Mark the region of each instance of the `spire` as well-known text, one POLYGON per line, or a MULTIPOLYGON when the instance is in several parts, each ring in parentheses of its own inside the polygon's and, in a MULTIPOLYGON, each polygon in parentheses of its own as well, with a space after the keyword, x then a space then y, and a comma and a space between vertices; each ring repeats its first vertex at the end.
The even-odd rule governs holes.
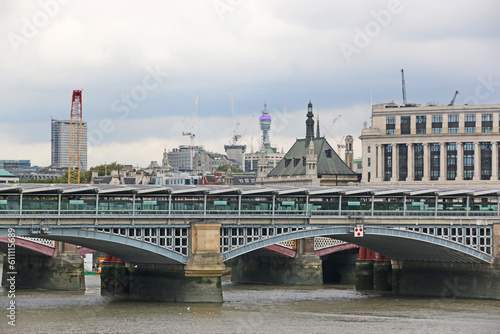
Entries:
POLYGON ((310 140, 314 138, 314 121, 313 117, 314 117, 312 109, 313 107, 311 101, 310 101, 308 105, 307 119, 306 122, 306 145, 308 145, 310 141, 310 140))
POLYGON ((317 125, 316 134, 316 138, 320 138, 320 131, 319 114, 319 107, 317 107, 317 113, 316 117, 317 125))

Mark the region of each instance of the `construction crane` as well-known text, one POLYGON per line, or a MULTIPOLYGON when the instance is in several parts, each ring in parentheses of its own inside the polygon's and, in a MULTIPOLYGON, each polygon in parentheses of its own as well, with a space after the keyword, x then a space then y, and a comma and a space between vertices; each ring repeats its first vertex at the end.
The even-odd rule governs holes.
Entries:
POLYGON ((199 94, 196 96, 195 103, 195 109, 193 115, 193 119, 191 123, 190 131, 182 131, 182 135, 185 136, 189 136, 191 140, 190 150, 191 152, 191 164, 192 168, 193 163, 192 159, 194 158, 194 152, 195 148, 194 143, 195 137, 194 128, 194 124, 197 113, 198 108, 199 94))
POLYGON ((457 90, 454 95, 449 105, 447 106, 453 106, 455 102, 455 100, 457 96, 459 93, 459 91, 457 90))
POLYGON ((68 175, 68 184, 80 184, 81 157, 82 129, 83 128, 82 113, 82 90, 73 90, 72 99, 70 125, 69 148, 68 175))
POLYGON ((240 124, 238 120, 235 121, 234 109, 233 98, 232 90, 230 90, 231 113, 231 121, 233 130, 233 134, 231 144, 233 145, 237 145, 238 141, 240 140, 242 136, 239 134, 238 133, 238 129, 240 124))
POLYGON ((337 140, 333 134, 331 133, 329 129, 333 127, 335 124, 337 120, 339 120, 342 115, 340 115, 336 117, 328 127, 324 126, 320 123, 320 125, 331 137, 331 138, 337 142, 337 152, 340 158, 341 154, 341 149, 346 147, 344 146, 346 145, 342 144, 342 143, 345 137, 344 135, 340 141, 341 142, 337 141, 337 140))
POLYGON ((404 74, 404 69, 402 68, 401 70, 402 84, 403 103, 406 107, 407 102, 406 93, 405 81, 404 74))

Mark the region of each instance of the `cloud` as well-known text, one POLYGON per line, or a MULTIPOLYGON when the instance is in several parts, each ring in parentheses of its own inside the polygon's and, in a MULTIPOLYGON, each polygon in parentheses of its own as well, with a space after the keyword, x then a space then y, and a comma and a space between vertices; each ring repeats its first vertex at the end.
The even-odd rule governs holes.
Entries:
MULTIPOLYGON (((464 0, 449 3, 432 1, 400 1, 401 12, 392 13, 386 24, 380 18, 393 2, 384 0, 365 2, 328 2, 324 1, 292 2, 283 0, 230 2, 230 9, 220 15, 212 1, 193 0, 188 2, 170 1, 66 1, 37 1, 0 2, 0 31, 4 37, 0 41, 0 115, 2 120, 0 137, 14 150, 0 149, 0 157, 21 151, 40 164, 49 164, 50 117, 68 120, 72 89, 83 89, 83 112, 90 129, 99 129, 102 119, 112 121, 115 130, 104 135, 89 159, 89 164, 102 163, 101 159, 112 156, 119 160, 127 158, 127 147, 133 148, 134 156, 129 158, 140 164, 148 164, 155 151, 159 161, 164 145, 171 147, 190 141, 180 133, 187 127, 182 120, 193 117, 195 96, 201 94, 197 112, 200 119, 196 138, 212 150, 221 152, 232 136, 230 113, 229 90, 233 90, 236 117, 240 119, 247 146, 257 148, 260 135, 251 117, 258 116, 264 103, 278 115, 288 106, 288 115, 294 118, 283 132, 272 134, 271 141, 286 150, 297 137, 303 137, 304 116, 309 99, 320 108, 321 119, 327 122, 341 114, 342 129, 331 129, 339 140, 348 133, 358 138, 364 120, 369 120, 371 94, 374 102, 401 101, 400 68, 405 67, 408 101, 424 104, 431 101, 448 104, 455 90, 459 90, 458 105, 474 94, 482 79, 491 76, 495 82, 500 81, 498 59, 500 48, 496 18, 500 5, 497 0, 485 0, 478 4, 464 0), (122 119, 114 110, 113 103, 142 85, 149 68, 159 68, 168 74, 157 88, 147 91, 147 96, 122 119), (354 45, 358 34, 379 24, 379 31, 347 61, 339 46, 342 42, 354 45), (34 18, 45 11, 41 4, 58 3, 45 23, 36 25, 36 31, 29 38, 22 34, 28 24, 35 24, 34 18), (12 33, 26 39, 16 50, 9 39, 12 33), (40 150, 25 149, 40 144, 40 150)), ((485 104, 500 103, 500 89, 496 89, 478 102, 485 104)))

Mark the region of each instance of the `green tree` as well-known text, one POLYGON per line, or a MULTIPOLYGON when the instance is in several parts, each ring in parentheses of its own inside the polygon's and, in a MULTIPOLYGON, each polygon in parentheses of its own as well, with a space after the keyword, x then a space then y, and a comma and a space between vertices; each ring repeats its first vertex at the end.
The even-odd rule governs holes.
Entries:
POLYGON ((81 177, 81 183, 90 182, 92 178, 92 174, 93 170, 98 172, 98 176, 110 175, 111 170, 119 170, 123 169, 124 166, 121 164, 116 163, 118 162, 112 162, 114 163, 104 165, 100 165, 96 166, 90 168, 87 172, 83 173, 83 177, 81 177))
POLYGON ((220 171, 226 172, 224 171, 226 171, 228 167, 230 167, 232 172, 235 173, 241 173, 244 171, 236 167, 225 164, 220 166, 215 170, 220 171))
MULTIPOLYGON (((109 175, 111 171, 115 169, 119 170, 123 169, 123 165, 114 162, 108 165, 100 165, 93 167, 91 167, 88 171, 84 172, 80 172, 80 183, 90 183, 92 178, 92 171, 98 171, 98 176, 104 176, 106 172, 109 175)), ((64 175, 58 178, 44 179, 45 180, 36 179, 32 179, 21 182, 23 183, 68 183, 68 175, 67 171, 64 175)))

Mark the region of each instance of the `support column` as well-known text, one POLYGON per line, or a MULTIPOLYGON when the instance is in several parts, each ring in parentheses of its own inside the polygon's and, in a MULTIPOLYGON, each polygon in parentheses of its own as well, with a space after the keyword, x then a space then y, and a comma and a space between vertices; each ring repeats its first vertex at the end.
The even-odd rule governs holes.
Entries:
POLYGON ((407 181, 414 181, 414 148, 412 143, 408 143, 407 146, 407 173, 408 173, 407 177, 407 181))
POLYGON ((478 142, 474 142, 474 173, 473 180, 476 181, 480 180, 481 178, 481 154, 480 143, 478 142))
POLYGON ((376 178, 377 176, 377 181, 383 181, 383 173, 384 175, 383 168, 383 145, 379 144, 376 144, 376 167, 377 171, 376 178))
POLYGON ((373 284, 374 256, 374 252, 363 247, 360 247, 359 255, 360 255, 356 264, 355 272, 356 274, 356 290, 373 290, 373 284))
POLYGON ((385 256, 381 254, 377 253, 375 261, 373 267, 373 291, 392 291, 391 263, 390 260, 387 261, 385 256))
POLYGON ((456 144, 457 150, 457 175, 455 180, 457 181, 461 181, 464 179, 463 170, 463 145, 461 142, 457 142, 456 144))
POLYGON ((497 181, 498 179, 498 142, 494 141, 492 143, 492 175, 491 180, 493 181, 497 181))
POLYGON ((430 181, 430 160, 429 147, 429 143, 423 143, 423 176, 422 181, 426 182, 430 181))
POLYGON ((446 154, 446 143, 442 142, 440 142, 440 173, 439 178, 438 180, 443 182, 446 181, 447 177, 446 176, 447 163, 446 154))
POLYGON ((391 181, 394 182, 398 181, 399 179, 399 158, 398 145, 396 144, 392 144, 392 170, 391 181))

